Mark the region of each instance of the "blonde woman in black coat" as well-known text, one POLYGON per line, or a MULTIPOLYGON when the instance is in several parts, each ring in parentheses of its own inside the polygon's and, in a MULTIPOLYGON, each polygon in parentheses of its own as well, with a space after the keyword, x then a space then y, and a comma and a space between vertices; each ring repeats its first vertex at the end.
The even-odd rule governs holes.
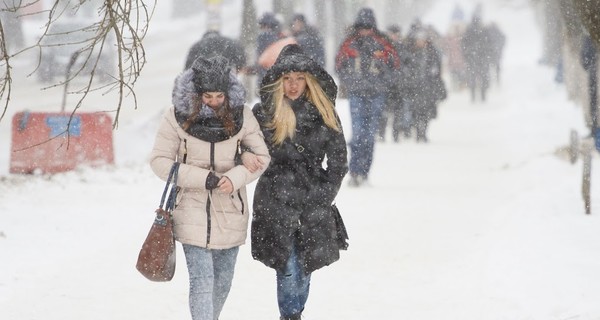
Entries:
POLYGON ((252 254, 255 259, 276 270, 278 303, 281 319, 299 319, 308 297, 311 273, 338 260, 340 251, 348 244, 336 240, 336 221, 330 207, 340 188, 343 178, 348 171, 346 143, 335 105, 337 87, 331 76, 319 65, 305 55, 297 45, 288 45, 282 51, 273 67, 267 71, 261 86, 261 102, 254 106, 253 111, 262 129, 271 157, 271 163, 259 180, 255 189, 253 207, 254 211, 251 229, 252 254), (322 166, 326 158, 326 169, 322 166))

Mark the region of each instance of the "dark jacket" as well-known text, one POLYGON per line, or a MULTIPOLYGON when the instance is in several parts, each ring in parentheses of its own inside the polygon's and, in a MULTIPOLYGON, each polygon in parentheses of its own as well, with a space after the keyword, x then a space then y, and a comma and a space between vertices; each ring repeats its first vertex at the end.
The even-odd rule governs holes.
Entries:
POLYGON ((354 32, 343 41, 337 54, 335 68, 342 82, 349 93, 362 96, 372 96, 385 91, 394 86, 398 79, 396 70, 400 67, 400 60, 392 41, 384 34, 373 28, 373 33, 365 36, 359 34, 358 29, 354 32))
POLYGON ((402 82, 405 86, 405 90, 406 97, 412 101, 413 111, 419 113, 432 113, 437 102, 446 99, 446 94, 445 84, 442 79, 442 64, 441 55, 438 49, 434 47, 430 40, 424 47, 420 48, 416 45, 416 40, 408 37, 407 42, 407 49, 403 67, 403 80, 402 82))
POLYGON ((323 40, 321 36, 318 31, 313 26, 307 26, 302 30, 293 34, 298 44, 307 55, 321 66, 325 66, 325 52, 323 40))
POLYGON ((480 20, 474 19, 468 26, 465 32, 461 43, 465 62, 471 70, 471 72, 485 74, 489 73, 490 55, 491 54, 490 49, 491 47, 489 34, 487 29, 482 24, 480 20))
MULTIPOLYGON (((262 90, 261 95, 261 103, 256 104, 253 111, 263 131, 272 159, 271 163, 256 185, 253 207, 254 211, 251 229, 252 256, 271 268, 282 269, 290 255, 294 239, 298 247, 299 257, 306 274, 339 260, 340 248, 336 240, 336 226, 331 207, 347 171, 347 152, 344 134, 326 126, 320 114, 314 105, 304 98, 299 98, 291 103, 296 117, 296 136, 292 139, 287 139, 279 147, 272 143, 273 131, 265 126, 272 120, 271 92, 262 90), (326 157, 327 169, 322 165, 326 157)), ((276 81, 282 74, 292 71, 305 71, 315 75, 328 96, 335 101, 337 87, 330 75, 315 62, 302 53, 297 45, 289 45, 282 51, 275 64, 267 73, 263 79, 263 86, 276 81)))
POLYGON ((195 43, 189 50, 185 65, 185 69, 188 69, 198 57, 209 58, 218 55, 224 56, 230 62, 231 66, 239 70, 246 65, 246 55, 243 47, 238 41, 222 36, 216 31, 207 31, 204 35, 201 40, 195 43))

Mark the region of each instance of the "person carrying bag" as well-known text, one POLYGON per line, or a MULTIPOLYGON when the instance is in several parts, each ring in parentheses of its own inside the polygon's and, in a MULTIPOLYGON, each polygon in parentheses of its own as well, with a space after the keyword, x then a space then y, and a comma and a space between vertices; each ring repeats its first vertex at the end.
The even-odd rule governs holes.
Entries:
POLYGON ((166 110, 159 127, 150 157, 150 165, 154 173, 162 179, 166 178, 173 163, 182 158, 178 173, 178 191, 173 213, 173 227, 175 239, 182 244, 189 275, 189 307, 193 320, 216 320, 220 314, 231 288, 239 246, 245 243, 247 236, 249 213, 246 186, 259 177, 269 164, 270 158, 260 127, 250 108, 245 105, 245 91, 232 70, 228 61, 219 55, 207 59, 203 57, 197 58, 189 69, 185 70, 176 78, 172 95, 173 107, 166 110), (240 145, 256 156, 254 165, 237 164, 236 160, 240 145))
POLYGON ((152 281, 170 281, 174 276, 176 264, 176 249, 173 229, 172 214, 177 194, 177 178, 179 166, 179 162, 175 162, 172 167, 167 180, 160 202, 159 207, 156 211, 156 217, 146 238, 139 253, 136 268, 143 276, 152 281), (169 197, 165 204, 166 196, 170 189, 169 197))

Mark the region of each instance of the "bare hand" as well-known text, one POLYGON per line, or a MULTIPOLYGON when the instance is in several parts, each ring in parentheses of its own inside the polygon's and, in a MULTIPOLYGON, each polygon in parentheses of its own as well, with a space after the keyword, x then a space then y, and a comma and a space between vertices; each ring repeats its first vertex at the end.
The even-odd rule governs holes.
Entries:
POLYGON ((243 152, 241 156, 242 162, 243 164, 249 171, 253 173, 257 171, 262 169, 264 164, 263 160, 255 154, 251 152, 243 152))
POLYGON ((233 185, 230 179, 224 176, 220 178, 220 180, 217 186, 218 186, 220 192, 227 194, 231 194, 233 191, 233 185))

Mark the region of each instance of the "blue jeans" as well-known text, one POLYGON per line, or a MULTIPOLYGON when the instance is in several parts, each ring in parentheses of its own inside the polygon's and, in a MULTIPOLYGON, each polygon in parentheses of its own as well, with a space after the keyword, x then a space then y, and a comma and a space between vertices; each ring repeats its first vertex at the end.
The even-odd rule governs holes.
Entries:
POLYGON ((367 178, 372 164, 374 151, 375 139, 378 129, 379 123, 385 102, 385 94, 382 92, 381 94, 367 97, 363 96, 350 94, 349 97, 352 131, 352 137, 350 143, 350 157, 349 168, 350 174, 361 176, 367 178))
POLYGON ((295 246, 294 246, 286 265, 283 270, 276 270, 277 286, 277 294, 279 310, 282 317, 289 317, 301 313, 304 309, 309 294, 310 280, 310 274, 305 274, 299 262, 297 250, 295 246))
POLYGON ((230 290, 234 273, 234 270, 239 247, 221 250, 216 250, 203 248, 196 246, 183 244, 189 275, 190 286, 189 291, 189 305, 191 314, 193 320, 216 320, 221 312, 230 290))

